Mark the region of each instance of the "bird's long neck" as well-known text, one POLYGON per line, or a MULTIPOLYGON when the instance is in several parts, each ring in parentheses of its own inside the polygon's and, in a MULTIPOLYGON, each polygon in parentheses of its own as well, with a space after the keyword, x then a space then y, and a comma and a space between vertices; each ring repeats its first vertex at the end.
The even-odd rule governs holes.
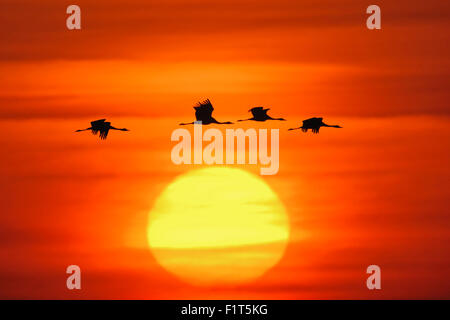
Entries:
POLYGON ((211 123, 212 121, 212 123, 221 124, 232 124, 232 122, 227 121, 229 122, 220 122, 213 118, 212 119, 211 123))
POLYGON ((254 120, 254 118, 249 118, 247 119, 237 120, 238 122, 247 121, 254 120))
POLYGON ((108 126, 111 128, 109 129, 123 131, 128 131, 128 129, 124 128, 117 128, 112 126, 108 126))
POLYGON ((330 125, 323 123, 322 126, 327 127, 342 128, 338 125, 330 125))

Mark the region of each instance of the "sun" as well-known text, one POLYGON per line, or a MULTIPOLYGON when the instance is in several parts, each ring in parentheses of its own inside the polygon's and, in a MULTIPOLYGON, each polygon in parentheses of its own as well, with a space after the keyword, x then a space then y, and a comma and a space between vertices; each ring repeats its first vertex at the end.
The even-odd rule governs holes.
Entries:
POLYGON ((232 285, 251 281, 259 277, 276 264, 282 258, 289 236, 289 220, 284 207, 279 198, 263 179, 244 170, 224 167, 215 167, 193 170, 176 178, 159 196, 150 212, 147 231, 148 242, 153 254, 160 265, 181 279, 195 285, 232 285))

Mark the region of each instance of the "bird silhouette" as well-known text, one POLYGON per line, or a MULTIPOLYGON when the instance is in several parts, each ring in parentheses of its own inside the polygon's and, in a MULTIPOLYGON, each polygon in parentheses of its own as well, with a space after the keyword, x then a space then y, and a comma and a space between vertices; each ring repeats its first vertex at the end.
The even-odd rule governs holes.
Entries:
POLYGON ((325 127, 342 128, 341 126, 337 125, 330 125, 326 124, 323 122, 323 118, 311 118, 303 121, 303 125, 300 127, 288 129, 289 130, 293 130, 302 129, 303 133, 308 131, 308 129, 312 129, 312 132, 316 134, 320 132, 319 131, 321 127, 325 127))
POLYGON ((219 124, 234 124, 231 122, 220 122, 215 119, 212 117, 212 113, 214 109, 209 99, 206 100, 202 102, 198 102, 198 104, 194 106, 195 112, 196 121, 195 122, 185 123, 180 123, 180 125, 186 125, 193 124, 196 122, 200 122, 204 125, 207 125, 212 123, 219 124))
POLYGON ((238 122, 243 121, 258 121, 263 122, 267 120, 274 120, 287 121, 283 118, 273 118, 266 113, 270 110, 269 108, 265 109, 262 107, 255 107, 249 110, 249 112, 251 112, 253 116, 253 117, 248 119, 238 120, 238 122))
POLYGON ((92 121, 91 123, 91 127, 84 129, 76 130, 75 132, 87 131, 89 130, 95 135, 99 132, 100 132, 99 136, 102 140, 106 139, 109 132, 109 130, 129 131, 128 129, 124 128, 116 128, 112 126, 110 122, 106 122, 105 123, 106 119, 99 119, 101 120, 92 121))

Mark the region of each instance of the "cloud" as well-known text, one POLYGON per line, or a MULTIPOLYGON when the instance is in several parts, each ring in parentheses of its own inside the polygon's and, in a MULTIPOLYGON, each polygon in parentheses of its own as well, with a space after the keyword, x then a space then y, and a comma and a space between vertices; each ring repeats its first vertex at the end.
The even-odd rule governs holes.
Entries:
MULTIPOLYGON (((335 52, 342 58, 345 47, 359 50, 355 43, 366 37, 372 37, 365 28, 366 11, 366 1, 306 1, 298 2, 287 0, 206 1, 190 0, 163 1, 123 0, 78 1, 78 5, 82 8, 82 31, 68 31, 65 26, 65 4, 58 1, 17 1, 7 0, 3 5, 1 16, 2 26, 0 30, 0 60, 88 59, 146 58, 163 57, 205 59, 209 54, 201 54, 202 50, 215 56, 234 55, 239 51, 242 55, 233 58, 262 57, 269 59, 290 59, 314 58, 304 46, 305 38, 319 48, 327 42, 331 42, 327 49, 335 52), (346 38, 339 30, 347 33, 352 29, 360 30, 355 34, 346 38), (341 44, 332 46, 338 32, 341 44)), ((418 27, 434 25, 445 28, 445 23, 450 11, 446 2, 434 0, 425 2, 405 0, 382 4, 383 28, 392 29, 401 26, 418 27)), ((411 29, 402 39, 414 40, 419 34, 411 29)), ((387 29, 381 37, 387 37, 395 44, 387 29)), ((435 33, 430 37, 439 37, 435 33)), ((322 53, 320 57, 327 57, 322 53)))

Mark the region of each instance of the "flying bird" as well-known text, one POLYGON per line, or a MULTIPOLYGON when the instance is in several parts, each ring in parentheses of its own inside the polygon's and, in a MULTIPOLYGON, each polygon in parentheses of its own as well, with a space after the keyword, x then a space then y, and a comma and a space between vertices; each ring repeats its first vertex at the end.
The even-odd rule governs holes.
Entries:
POLYGON ((304 120, 302 126, 297 128, 292 128, 288 130, 293 130, 302 129, 303 133, 308 131, 308 129, 312 129, 312 132, 316 134, 320 132, 319 131, 321 127, 325 127, 342 128, 341 126, 337 125, 330 125, 326 124, 323 122, 323 118, 309 118, 311 119, 304 120))
POLYGON ((215 119, 212 117, 212 113, 214 109, 209 99, 206 100, 202 102, 198 102, 198 104, 194 106, 195 112, 196 121, 195 122, 185 123, 180 123, 180 125, 186 125, 193 124, 196 122, 200 122, 200 120, 203 125, 207 125, 212 123, 219 124, 232 124, 232 122, 220 122, 215 119))
POLYGON ((273 118, 266 113, 270 110, 269 108, 265 109, 262 107, 255 107, 249 110, 249 112, 251 112, 253 116, 253 117, 248 119, 238 120, 239 121, 250 121, 248 120, 254 121, 258 121, 263 122, 267 120, 275 120, 286 121, 286 119, 282 118, 273 118))
POLYGON ((90 130, 95 136, 99 131, 99 136, 102 140, 106 139, 109 132, 109 130, 129 131, 128 129, 124 128, 116 128, 112 126, 110 122, 106 122, 106 119, 99 119, 101 120, 92 121, 91 123, 91 127, 84 129, 76 130, 75 132, 87 131, 90 130))

